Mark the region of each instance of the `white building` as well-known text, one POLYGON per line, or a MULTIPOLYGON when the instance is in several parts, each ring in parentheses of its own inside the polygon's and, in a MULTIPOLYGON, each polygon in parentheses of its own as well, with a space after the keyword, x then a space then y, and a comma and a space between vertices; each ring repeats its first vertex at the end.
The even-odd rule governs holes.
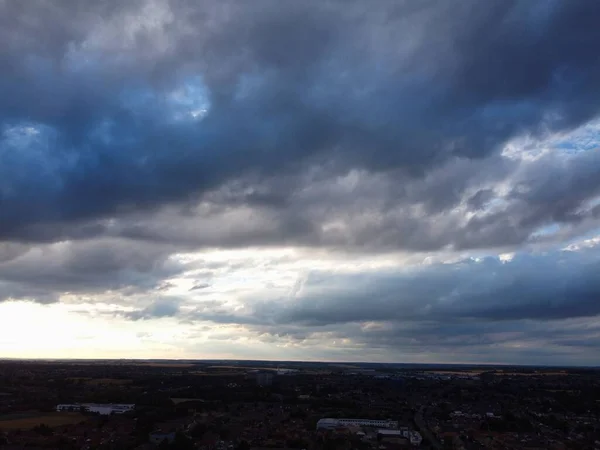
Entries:
POLYGON ((257 384, 260 386, 271 386, 273 382, 273 373, 269 372, 258 372, 256 375, 257 384))
POLYGON ((101 415, 120 414, 134 409, 136 404, 99 404, 85 403, 83 404, 60 404, 56 406, 56 411, 61 412, 72 411, 77 412, 82 410, 86 412, 97 413, 101 415))
POLYGON ((415 431, 409 431, 408 434, 409 440, 412 446, 418 446, 420 445, 422 441, 422 437, 419 432, 415 431))
POLYGON ((377 433, 379 436, 386 437, 402 437, 408 439, 411 445, 416 446, 420 445, 422 441, 422 438, 419 432, 410 430, 406 427, 401 428, 403 429, 396 430, 386 429, 378 430, 377 433))
POLYGON ((78 412, 82 410, 83 405, 77 404, 60 404, 56 406, 56 411, 59 412, 78 412))
POLYGON ((338 427, 361 426, 393 429, 398 428, 398 422, 390 420, 355 419, 341 418, 340 419, 334 418, 322 418, 317 423, 317 429, 333 429, 338 427))

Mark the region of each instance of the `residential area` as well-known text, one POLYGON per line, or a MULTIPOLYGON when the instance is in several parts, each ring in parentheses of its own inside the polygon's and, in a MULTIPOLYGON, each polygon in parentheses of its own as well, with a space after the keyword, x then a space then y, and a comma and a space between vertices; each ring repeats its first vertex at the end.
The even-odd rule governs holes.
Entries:
POLYGON ((32 361, 5 361, 0 364, 0 449, 195 449, 218 450, 283 449, 325 450, 459 449, 600 449, 600 378, 597 370, 472 367, 445 369, 368 364, 236 362, 32 361))

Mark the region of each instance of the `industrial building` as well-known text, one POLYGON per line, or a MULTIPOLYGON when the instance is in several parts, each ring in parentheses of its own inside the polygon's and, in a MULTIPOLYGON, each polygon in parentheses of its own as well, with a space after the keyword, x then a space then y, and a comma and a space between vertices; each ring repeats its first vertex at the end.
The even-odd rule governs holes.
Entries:
POLYGON ((397 430, 393 429, 382 429, 377 431, 377 436, 378 440, 392 440, 399 437, 406 439, 410 442, 411 445, 416 446, 420 445, 422 441, 422 437, 419 432, 407 429, 409 427, 403 427, 397 430))
POLYGON ((322 418, 317 423, 317 429, 334 429, 340 427, 355 426, 374 427, 379 428, 394 429, 398 429, 398 421, 386 420, 359 419, 341 418, 322 418))

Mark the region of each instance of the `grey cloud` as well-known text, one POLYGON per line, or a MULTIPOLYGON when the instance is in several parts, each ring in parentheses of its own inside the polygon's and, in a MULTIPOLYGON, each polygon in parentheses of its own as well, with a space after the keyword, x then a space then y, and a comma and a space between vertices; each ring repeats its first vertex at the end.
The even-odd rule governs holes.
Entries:
POLYGON ((16 243, 5 242, 0 244, 0 264, 8 262, 20 256, 29 250, 29 246, 16 243))
POLYGON ((199 290, 205 289, 211 286, 209 283, 199 283, 190 288, 190 291, 199 290))
POLYGON ((338 323, 313 328, 299 324, 267 325, 248 329, 266 343, 289 343, 304 350, 311 358, 321 354, 347 355, 346 360, 365 360, 367 354, 369 360, 404 362, 461 363, 554 364, 597 365, 598 338, 600 330, 594 318, 577 318, 551 321, 525 320, 482 321, 469 319, 429 320, 395 320, 375 322, 338 323), (327 347, 322 346, 327 341, 327 347))
POLYGON ((162 282, 157 286, 156 290, 160 291, 164 291, 172 288, 173 286, 174 288, 174 284, 170 282, 162 282))
MULTIPOLYGON (((3 126, 0 233, 7 238, 35 239, 39 231, 52 240, 51 228, 37 226, 51 223, 62 236, 60 224, 122 214, 174 202, 181 202, 249 174, 267 178, 276 173, 294 173, 313 164, 326 163, 336 171, 359 167, 369 171, 399 170, 412 177, 423 176, 453 157, 478 158, 489 156, 512 136, 568 130, 598 115, 598 67, 596 53, 600 35, 594 23, 600 12, 595 2, 579 1, 552 4, 524 1, 465 2, 450 6, 443 2, 377 4, 365 2, 305 2, 300 4, 220 2, 214 3, 154 1, 104 2, 81 9, 68 2, 2 4, 2 48, 0 63, 6 70, 1 84, 0 120, 3 126), (203 79, 211 105, 204 120, 176 122, 170 117, 197 106, 174 102, 168 94, 183 89, 201 89, 190 80, 196 75, 203 79), (27 127, 38 128, 35 136, 27 127)), ((435 211, 459 198, 447 189, 427 206, 435 211)), ((83 233, 104 232, 87 228, 83 233)))
MULTIPOLYGON (((529 207, 520 197, 535 195, 568 167, 594 167, 597 159, 594 153, 582 153, 565 160, 555 154, 534 162, 517 164, 499 157, 477 162, 461 160, 443 166, 421 180, 406 181, 399 192, 392 176, 355 172, 330 180, 318 173, 302 188, 289 194, 284 205, 250 207, 246 202, 248 191, 238 187, 210 195, 216 206, 202 205, 185 209, 169 208, 151 215, 143 214, 117 219, 106 225, 107 237, 48 244, 23 245, 5 243, 0 249, 0 279, 35 290, 46 289, 50 293, 87 293, 120 290, 131 293, 167 288, 163 280, 175 275, 192 277, 196 287, 205 284, 221 270, 231 271, 245 267, 241 263, 200 261, 182 264, 168 257, 174 252, 203 247, 221 247, 281 244, 338 247, 354 251, 386 251, 401 248, 420 251, 437 250, 444 247, 465 248, 509 247, 542 240, 534 234, 539 227, 553 223, 554 200, 561 197, 569 182, 563 183, 557 195, 549 195, 535 201, 537 208, 529 207), (489 197, 495 188, 495 183, 515 182, 513 190, 473 209, 473 197, 489 197), (309 234, 287 225, 299 216, 308 223, 309 234), (452 189, 446 197, 448 206, 442 207, 430 203, 430 199, 452 189), (467 221, 463 218, 469 209, 477 215, 467 221), (336 225, 329 230, 323 226, 329 223, 336 225), (535 209, 537 218, 529 221, 535 209), (501 206, 489 206, 501 201, 501 206)), ((546 237, 561 240, 569 238, 570 228, 576 235, 590 229, 595 222, 581 207, 577 210, 581 220, 562 224, 558 236, 546 237)), ((580 191, 577 204, 581 205, 597 191, 580 191)), ((538 267, 541 260, 531 259, 532 266, 538 267)), ((263 187, 268 193, 272 185, 268 183, 263 187)))
POLYGON ((491 200, 495 197, 494 191, 491 189, 482 189, 478 191, 467 200, 470 209, 474 211, 482 210, 486 205, 491 200))
POLYGON ((142 309, 129 312, 121 313, 122 315, 131 320, 137 321, 138 320, 159 319, 161 318, 172 317, 178 314, 180 310, 180 303, 179 299, 173 298, 162 298, 155 301, 146 307, 142 309))
POLYGON ((41 288, 27 284, 7 282, 0 280, 0 302, 14 300, 21 300, 34 301, 41 304, 49 304, 59 302, 59 296, 54 292, 41 288))
POLYGON ((290 340, 311 345, 326 339, 350 340, 337 346, 341 353, 369 347, 382 354, 396 348, 439 355, 452 347, 460 357, 484 358, 490 349, 505 358, 568 356, 570 349, 590 356, 597 345, 597 330, 590 326, 599 314, 598 249, 530 254, 522 250, 508 263, 492 259, 347 275, 312 272, 293 298, 241 298, 245 307, 235 310, 203 288, 213 274, 238 268, 228 263, 179 263, 169 255, 206 248, 284 245, 362 252, 407 252, 512 251, 525 247, 547 248, 600 227, 600 159, 587 142, 582 153, 555 150, 552 139, 597 119, 600 108, 600 62, 598 58, 600 3, 583 0, 560 2, 489 0, 401 2, 334 1, 276 2, 162 0, 104 1, 82 6, 67 0, 58 2, 0 2, 0 254, 0 301, 24 298, 50 304, 65 294, 114 296, 114 303, 136 307, 117 315, 130 321, 169 317, 191 324, 202 322, 239 326, 266 340, 290 340), (209 299, 196 305, 161 295, 171 288, 167 280, 178 274, 194 281, 190 296, 209 299), (531 145, 545 147, 535 159, 502 152, 508 142, 528 153, 531 145), (517 353, 511 345, 525 344, 517 353))
POLYGON ((535 164, 528 165, 523 173, 519 175, 521 179, 510 196, 524 208, 529 209, 529 214, 522 218, 523 225, 527 226, 529 222, 540 222, 539 217, 542 216, 556 222, 577 222, 584 216, 594 212, 593 208, 589 209, 584 207, 584 203, 591 198, 600 194, 600 157, 597 151, 589 151, 575 156, 559 158, 548 156, 535 164))
POLYGON ((281 176, 261 181, 236 182, 208 193, 200 204, 182 209, 172 207, 134 219, 124 217, 116 220, 108 233, 126 238, 169 243, 191 248, 206 247, 237 247, 281 244, 366 250, 391 250, 430 251, 449 248, 454 250, 497 248, 514 249, 521 245, 558 242, 591 231, 599 225, 598 207, 593 204, 600 192, 595 175, 600 166, 597 152, 584 152, 572 155, 564 155, 552 148, 545 157, 529 161, 497 156, 478 161, 459 159, 451 160, 418 180, 394 170, 382 175, 363 171, 351 171, 334 177, 326 170, 313 170, 292 178, 281 176), (539 230, 549 226, 557 227, 559 233, 543 236, 538 234, 539 230))
POLYGON ((593 318, 581 318, 545 322, 525 320, 493 322, 469 321, 462 320, 437 322, 425 321, 333 324, 326 327, 308 327, 300 325, 276 325, 247 328, 247 335, 268 344, 287 344, 289 349, 298 349, 300 358, 341 359, 348 361, 366 360, 392 362, 457 363, 492 363, 554 365, 558 364, 597 365, 597 346, 599 329, 593 318))
POLYGON ((162 280, 183 271, 183 266, 168 258, 173 248, 144 243, 139 243, 116 239, 97 239, 99 240, 62 242, 51 244, 40 244, 21 249, 9 259, 0 263, 0 281, 30 294, 26 297, 43 303, 48 296, 54 297, 63 293, 90 294, 111 291, 120 291, 125 294, 148 291, 161 286, 162 280))
POLYGON ((473 207, 480 212, 471 219, 456 236, 454 244, 457 249, 480 247, 489 247, 516 246, 523 243, 549 241, 553 239, 557 242, 567 240, 598 227, 598 209, 594 203, 600 194, 600 159, 597 151, 583 152, 572 155, 566 155, 553 151, 535 160, 521 164, 507 179, 512 186, 506 195, 493 195, 486 189, 469 200, 470 204, 482 201, 476 196, 485 195, 486 208, 473 207), (557 228, 556 236, 541 236, 537 233, 540 229, 552 226, 557 228), (501 206, 491 207, 494 201, 501 206))
POLYGON ((470 357, 493 350, 498 356, 504 352, 523 355, 529 349, 538 349, 540 359, 549 358, 574 347, 591 353, 600 332, 596 319, 600 314, 600 304, 597 300, 600 289, 596 274, 600 268, 600 250, 596 247, 586 249, 529 254, 517 254, 509 262, 491 258, 384 271, 338 274, 326 272, 312 272, 304 282, 302 289, 291 298, 242 297, 244 308, 234 310, 223 301, 206 301, 192 309, 180 310, 175 315, 186 323, 205 322, 228 325, 240 325, 266 339, 298 341, 308 346, 316 345, 314 339, 347 339, 359 348, 401 349, 407 352, 439 352, 447 348, 470 357), (578 345, 589 338, 590 346, 578 345))
POLYGON ((526 319, 548 321, 561 319, 596 316, 600 314, 600 304, 597 300, 600 289, 596 274, 600 267, 600 254, 597 248, 574 251, 551 252, 543 254, 516 254, 512 260, 503 262, 495 258, 486 258, 479 261, 467 260, 455 263, 437 264, 404 270, 344 275, 312 272, 304 283, 302 292, 291 299, 245 299, 246 308, 240 313, 232 313, 223 317, 233 322, 264 324, 302 324, 310 326, 327 326, 338 323, 395 321, 399 322, 424 321, 440 322, 450 320, 494 322, 526 319))
POLYGON ((341 352, 362 360, 367 348, 370 356, 392 360, 429 358, 438 362, 501 362, 551 364, 561 360, 564 364, 593 364, 600 336, 597 319, 600 315, 600 305, 597 300, 600 289, 596 276, 600 265, 600 249, 581 245, 579 249, 515 255, 510 261, 503 262, 495 258, 469 259, 456 262, 352 273, 313 271, 305 279, 301 289, 287 296, 269 298, 269 290, 236 298, 244 305, 235 307, 223 300, 210 300, 185 304, 180 298, 163 304, 156 303, 119 315, 132 320, 172 317, 189 326, 211 323, 215 326, 235 327, 235 335, 246 335, 267 343, 291 343, 314 357, 326 341, 328 352, 341 352))

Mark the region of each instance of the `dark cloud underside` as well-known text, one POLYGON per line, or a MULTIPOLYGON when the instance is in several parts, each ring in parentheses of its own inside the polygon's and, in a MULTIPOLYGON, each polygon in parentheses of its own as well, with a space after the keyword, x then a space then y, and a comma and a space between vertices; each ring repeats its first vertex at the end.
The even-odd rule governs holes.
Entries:
POLYGON ((31 225, 103 217, 188 199, 229 181, 250 174, 262 177, 326 162, 333 172, 355 167, 373 171, 397 169, 417 178, 452 157, 484 158, 513 136, 571 129, 597 116, 600 67, 596 56, 600 33, 595 23, 600 7, 596 2, 466 1, 454 6, 439 2, 369 4, 364 2, 305 2, 300 4, 224 2, 101 2, 85 8, 66 2, 3 2, 0 61, 4 75, 0 84, 0 121, 5 132, 0 152, 1 235, 31 239, 31 225), (203 120, 191 120, 190 111, 206 107, 203 120))

